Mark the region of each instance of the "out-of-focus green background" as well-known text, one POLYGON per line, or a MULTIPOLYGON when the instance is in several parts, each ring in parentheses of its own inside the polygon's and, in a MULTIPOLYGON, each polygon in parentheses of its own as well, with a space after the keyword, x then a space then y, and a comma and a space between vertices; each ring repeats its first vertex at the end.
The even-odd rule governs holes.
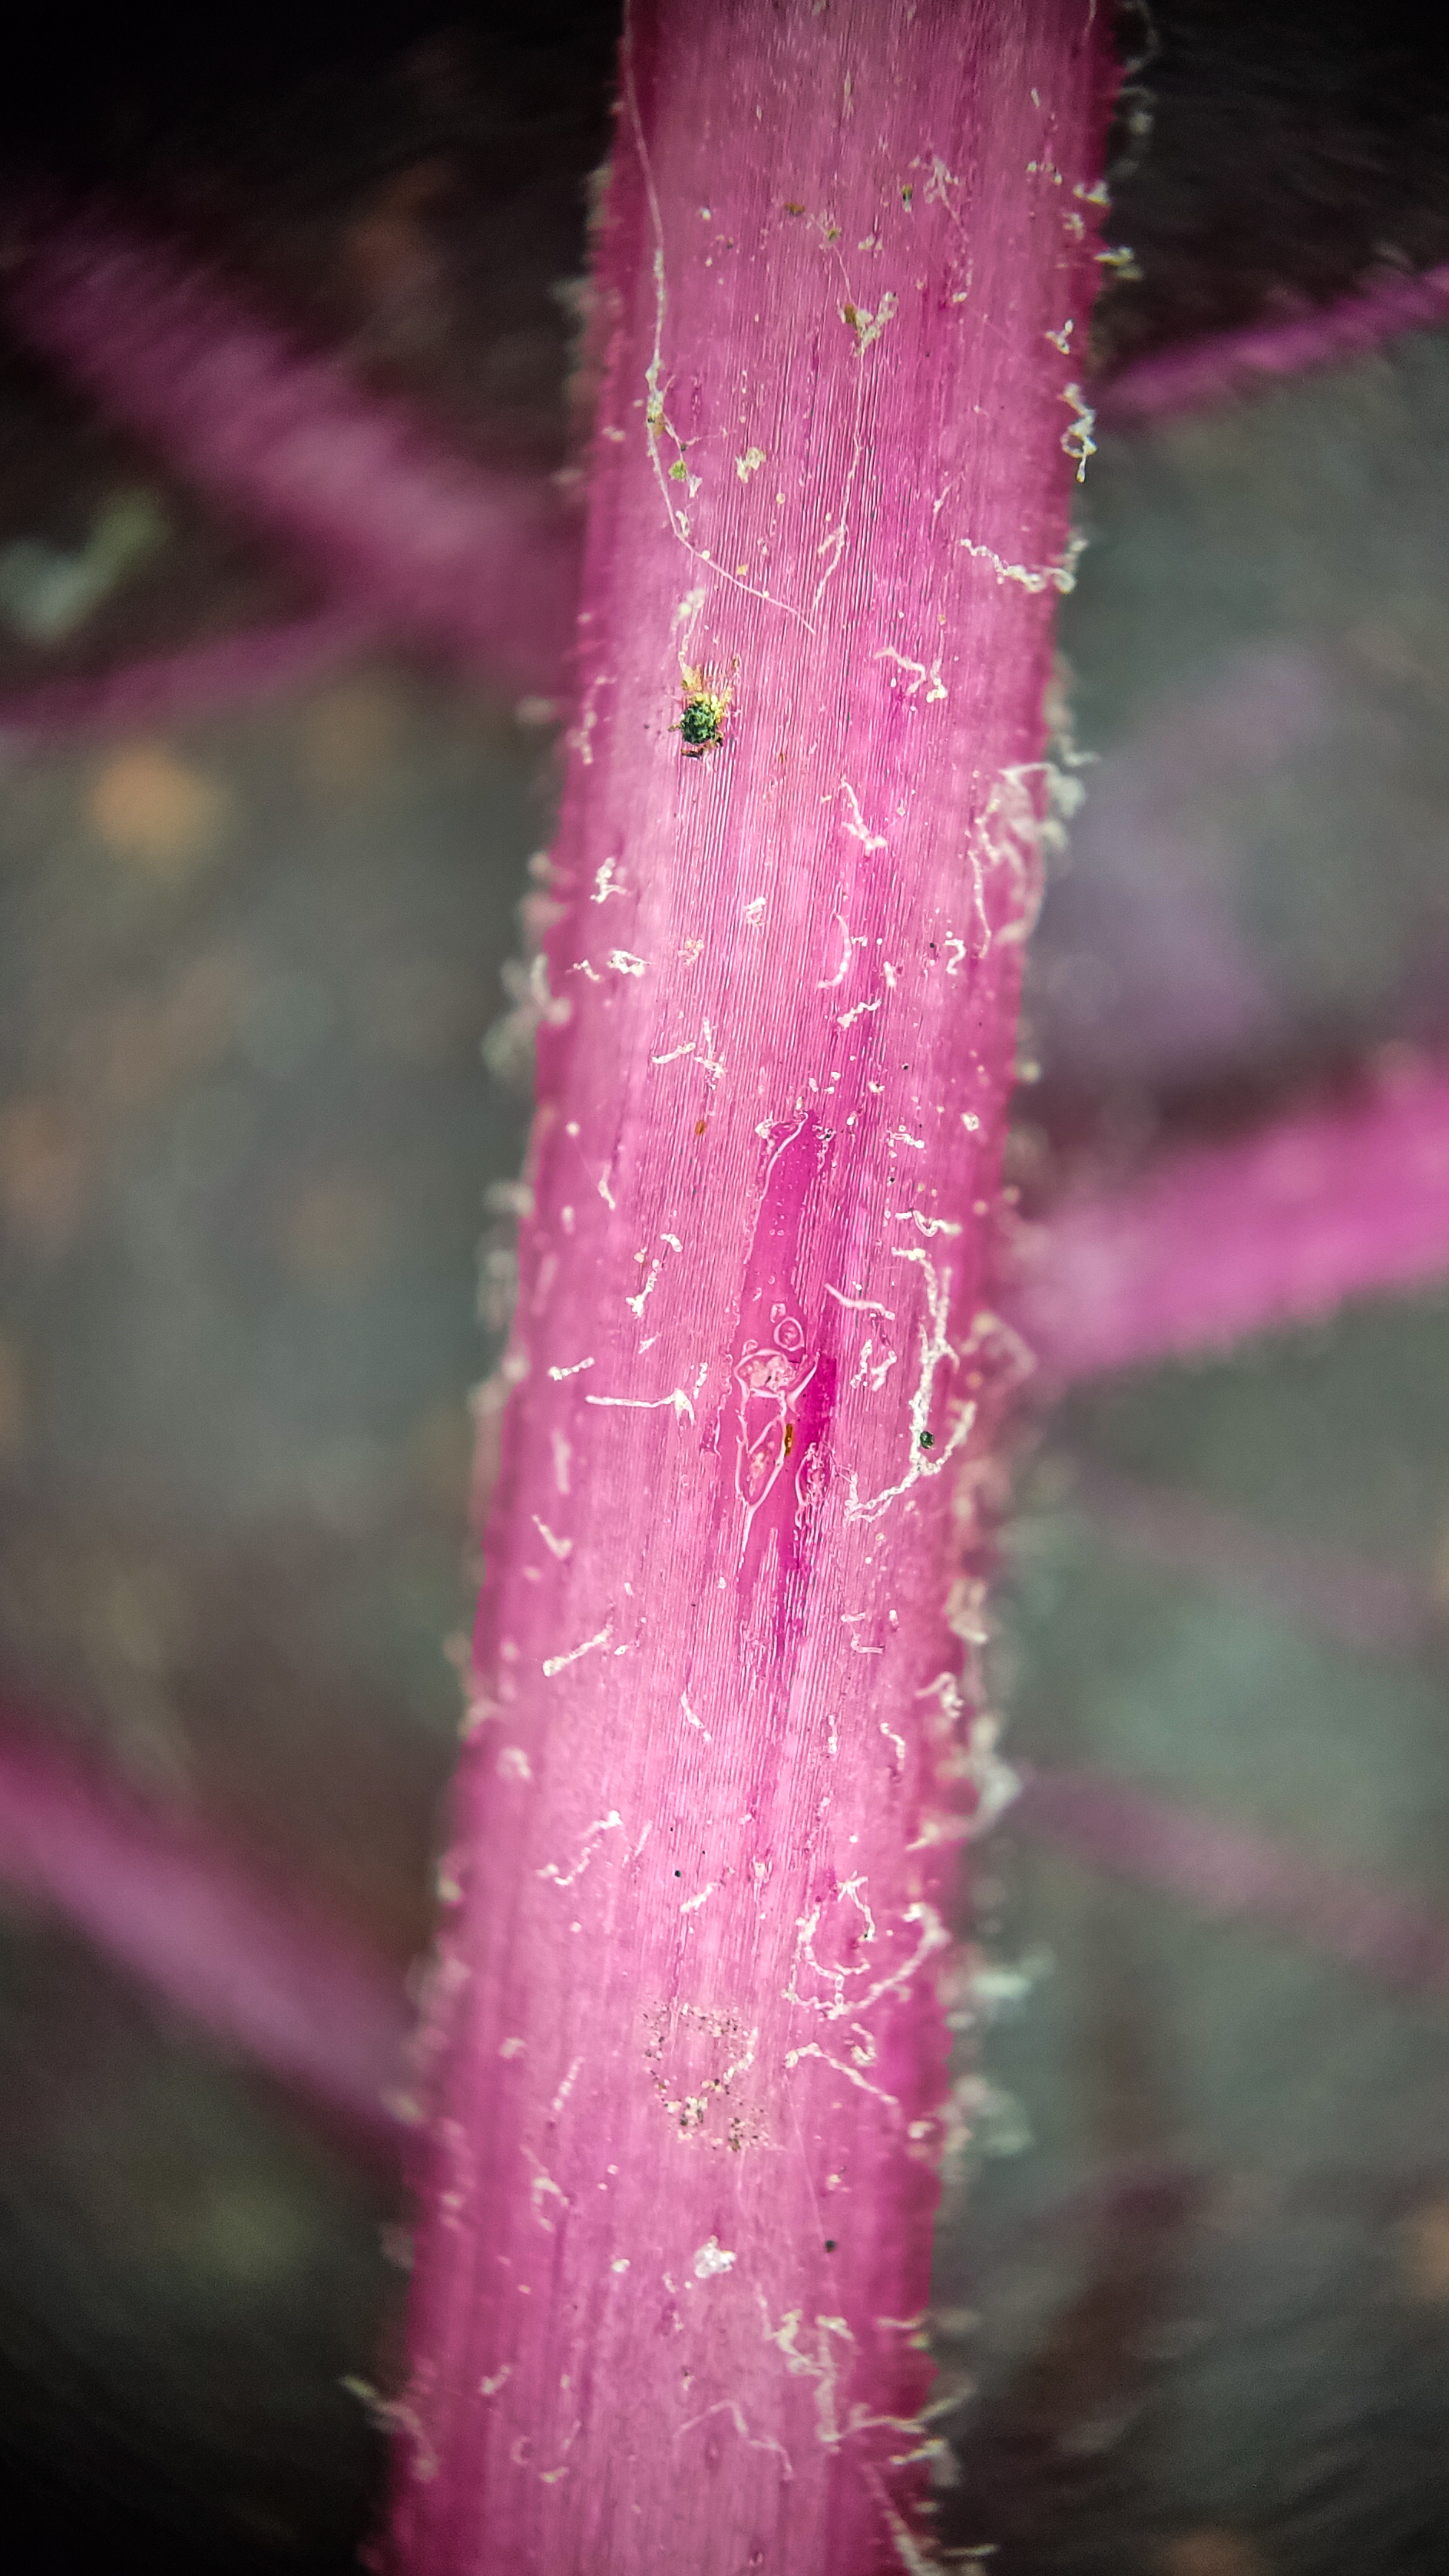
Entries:
MULTIPOLYGON (((457 1721, 457 1645, 471 1614, 468 1393, 492 1358, 527 1101, 489 1081, 478 1058, 554 789, 550 736, 412 658, 380 652, 264 703, 184 724, 0 752, 0 1696, 289 1883, 322 1891, 404 1974, 427 1942, 430 1860, 457 1721)), ((942 2219, 936 2325, 959 2481, 941 2492, 943 2530, 1005 2576, 1428 2576, 1449 2563, 1449 2028, 1436 1997, 1396 1994, 1285 1933, 1217 1921, 1044 1849, 1008 1819, 979 1854, 980 1935, 993 1970, 975 2145, 942 2219)), ((1436 1046, 1449 1031, 1449 330, 1145 437, 1104 436, 1081 501, 1090 546, 1060 628, 1088 794, 1034 954, 1014 1171, 1030 1206, 1088 1162, 1109 1176, 1183 1134, 1222 1133, 1383 1050, 1436 1046)), ((1449 1302, 1427 1296, 1077 1395, 1026 1433, 995 1653, 1014 1759, 1102 1768, 1449 1912, 1449 1302)), ((376 2492, 377 2452, 356 2394, 397 2332, 397 2186, 0 1889, 0 2420, 10 2566, 313 2575, 349 2566, 376 2492)), ((466 445, 555 465, 566 453, 567 298, 607 112, 608 13, 578 10, 515 29, 404 13, 229 33, 178 51, 134 28, 86 58, 43 29, 5 121, 12 163, 104 179, 214 249, 380 386, 406 388, 466 445)), ((1127 107, 1111 237, 1137 254, 1101 316, 1106 353, 1142 348, 1449 253, 1445 67, 1406 11, 1195 9, 1173 0, 1127 107)), ((305 587, 13 345, 0 343, 0 687, 91 669, 296 609, 305 587)))

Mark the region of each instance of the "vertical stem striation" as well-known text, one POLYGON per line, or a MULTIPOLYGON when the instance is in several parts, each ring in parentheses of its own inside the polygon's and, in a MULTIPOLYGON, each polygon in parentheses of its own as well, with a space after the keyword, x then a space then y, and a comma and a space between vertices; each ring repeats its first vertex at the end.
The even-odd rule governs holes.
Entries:
POLYGON ((1021 945, 1035 908, 1047 797, 1042 710, 1073 473, 1090 441, 1081 393, 1106 80, 1093 0, 646 2, 630 11, 595 286, 602 367, 574 729, 552 882, 531 1181, 469 1725, 427 2048, 436 2068, 393 2549, 408 2572, 834 2576, 916 2565, 929 2238, 951 2105, 937 1993, 955 1857, 995 1773, 978 1683, 980 1559, 973 1519, 993 1401, 1020 1348, 980 1303, 1011 1070, 1021 945), (731 697, 718 744, 690 757, 680 734, 682 664, 731 697))

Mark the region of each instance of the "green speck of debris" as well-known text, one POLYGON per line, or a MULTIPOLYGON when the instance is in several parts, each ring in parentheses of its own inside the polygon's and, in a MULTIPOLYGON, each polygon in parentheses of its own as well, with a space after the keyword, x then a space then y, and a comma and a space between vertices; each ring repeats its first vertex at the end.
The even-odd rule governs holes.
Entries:
POLYGON ((695 750, 710 749, 723 741, 717 702, 708 696, 693 696, 686 702, 678 727, 686 747, 695 750))

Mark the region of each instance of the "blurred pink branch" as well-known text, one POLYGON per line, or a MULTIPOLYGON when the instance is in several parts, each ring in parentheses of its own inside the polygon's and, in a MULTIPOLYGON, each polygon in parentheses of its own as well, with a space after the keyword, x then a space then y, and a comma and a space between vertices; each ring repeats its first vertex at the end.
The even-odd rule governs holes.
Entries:
POLYGON ((1396 1988, 1419 1992, 1440 1988, 1449 1974, 1449 1923, 1436 1912, 1369 1880, 1307 1858, 1249 1825, 1223 1820, 1111 1775, 1064 1769, 1029 1773, 1012 1814, 1024 1832, 1093 1866, 1161 1891, 1215 1916, 1269 1921, 1303 1940, 1320 1956, 1343 1962, 1396 1988))
POLYGON ((1324 659, 1282 640, 1249 644, 1186 692, 1167 692, 1132 736, 1080 773, 1088 792, 1070 827, 1070 865, 1055 877, 1033 947, 1033 970, 1057 1094, 1081 1097, 1127 1081, 1151 1089, 1202 1085, 1231 1067, 1272 1055, 1285 1017, 1285 998, 1247 925, 1242 837, 1225 808, 1254 793, 1272 793, 1343 721, 1345 705, 1324 659))
POLYGON ((493 470, 464 459, 404 409, 365 390, 336 360, 307 353, 174 247, 91 208, 11 214, 0 292, 8 316, 28 341, 101 402, 109 417, 145 438, 170 465, 239 516, 286 542, 317 569, 339 599, 363 601, 380 622, 439 646, 487 678, 524 691, 555 686, 567 647, 576 578, 576 535, 556 489, 536 475, 493 470))
POLYGON ((376 642, 381 622, 362 607, 333 603, 305 616, 127 663, 97 675, 59 677, 0 697, 0 738, 40 740, 80 731, 93 732, 170 722, 246 702, 304 683, 376 642))
POLYGON ((1364 1653, 1413 1654, 1425 1647, 1435 1626, 1430 1603, 1404 1576, 1334 1549, 1297 1541, 1217 1508, 1192 1492, 1136 1481, 1089 1459, 1072 1461, 1075 1472, 1067 1503, 1090 1521, 1093 1535, 1163 1570, 1243 1596, 1261 1599, 1275 1614, 1364 1653))
POLYGON ((352 2130, 395 2137, 398 2115, 384 2105, 384 2091, 400 2077, 409 2015, 401 1979, 320 1911, 259 1882, 209 1835, 161 1819, 80 1765, 7 1728, 0 1736, 0 1880, 59 1913, 129 1975, 226 2045, 233 2046, 343 2119, 352 2130))
POLYGON ((1135 428, 1200 409, 1261 388, 1266 383, 1346 361, 1379 348, 1397 336, 1449 318, 1449 263, 1415 276, 1386 278, 1297 318, 1260 322, 1187 343, 1133 362, 1097 391, 1098 420, 1112 428, 1135 428))
POLYGON ((1230 1144, 1184 1148, 1118 1191, 1063 1206, 1023 1242, 1020 1274, 1009 1312, 1051 1375, 1076 1378, 1230 1344, 1255 1332, 1327 1315, 1348 1298, 1422 1286, 1449 1273, 1449 1066, 1425 1062, 1396 1070, 1365 1097, 1284 1117, 1230 1144))

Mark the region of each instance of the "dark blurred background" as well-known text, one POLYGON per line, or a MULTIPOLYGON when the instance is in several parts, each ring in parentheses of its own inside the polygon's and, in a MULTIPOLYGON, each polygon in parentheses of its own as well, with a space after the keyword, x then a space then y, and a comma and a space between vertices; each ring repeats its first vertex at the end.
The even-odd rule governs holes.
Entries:
MULTIPOLYGON (((5 716, 36 685, 264 629, 314 603, 307 573, 177 478, 0 324, 0 1717, 117 1779, 146 1811, 219 1840, 265 1887, 322 1901, 400 1986, 422 1954, 473 1585, 469 1395, 497 1354, 526 1100, 479 1060, 557 784, 548 710, 496 700, 399 642, 188 720, 31 734, 5 716)), ((1439 1990, 1391 1991, 1311 1943, 1101 1877, 1007 1818, 981 1855, 984 2040, 973 2148, 941 2224, 937 2326, 957 2481, 941 2491, 945 2535, 1007 2576, 1361 2576, 1449 2569, 1449 2028, 1439 1990)), ((1155 431, 1103 437, 1080 503, 1089 548, 1060 630, 1087 795, 1031 967, 1014 1171, 1029 1207, 1190 1134, 1225 1133, 1369 1062, 1449 1038, 1449 329, 1155 431)), ((45 1908, 0 1886, 0 2557, 18 2572, 126 2568, 310 2576, 350 2566, 379 2494, 368 2397, 396 2347, 407 2235, 392 2143, 351 2134, 158 2003, 45 1908)), ((1077 1394, 1026 1440, 997 1653, 1016 1759, 1105 1769, 1449 1913, 1449 1302, 1431 1295, 1077 1394)), ((575 436, 567 393, 589 177, 607 146, 614 16, 602 7, 237 15, 219 26, 39 13, 7 39, 0 185, 106 191, 481 461, 566 468, 575 436)), ((1121 21, 1132 71, 1118 126, 1099 368, 1145 352, 1449 258, 1449 70, 1443 32, 1408 7, 1171 4, 1121 21)))

